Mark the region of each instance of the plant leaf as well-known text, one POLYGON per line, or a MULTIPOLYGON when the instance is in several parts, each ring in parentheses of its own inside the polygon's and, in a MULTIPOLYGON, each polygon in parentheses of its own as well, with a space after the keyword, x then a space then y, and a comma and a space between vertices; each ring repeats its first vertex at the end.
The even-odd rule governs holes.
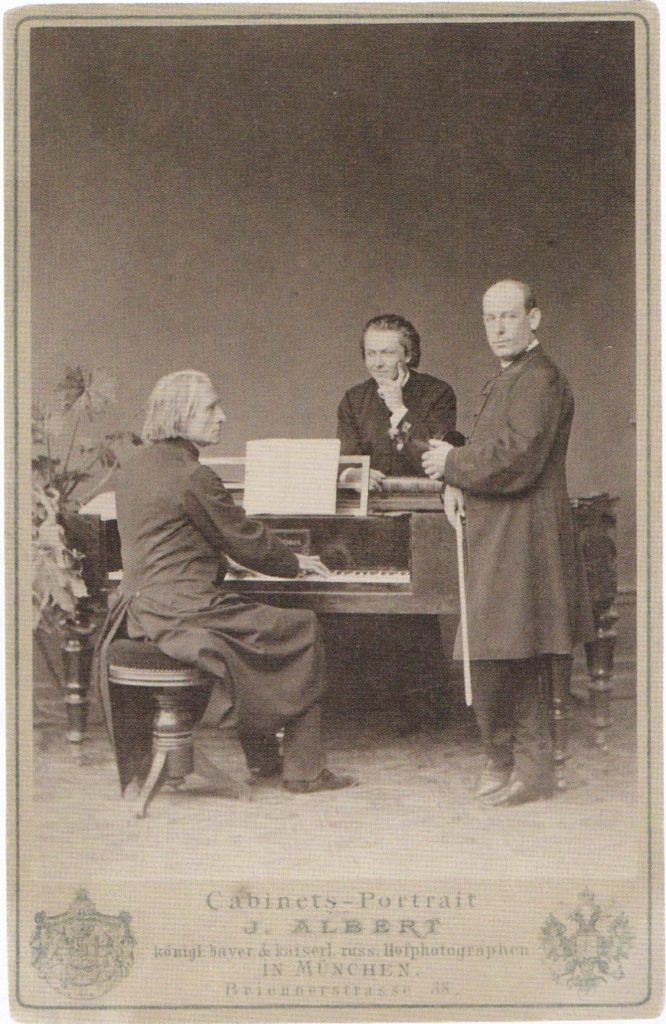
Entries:
POLYGON ((64 380, 57 386, 56 390, 62 393, 62 403, 64 411, 68 411, 85 395, 87 383, 86 378, 81 367, 79 366, 73 368, 69 367, 66 368, 64 380))

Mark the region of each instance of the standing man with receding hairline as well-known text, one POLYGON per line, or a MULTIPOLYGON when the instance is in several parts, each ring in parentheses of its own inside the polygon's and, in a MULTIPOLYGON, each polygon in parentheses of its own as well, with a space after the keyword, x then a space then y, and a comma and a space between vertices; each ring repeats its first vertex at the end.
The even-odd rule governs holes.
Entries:
POLYGON ((468 553, 467 598, 474 709, 487 757, 477 785, 476 796, 494 805, 513 806, 553 794, 552 753, 546 703, 540 692, 539 679, 554 673, 570 673, 572 646, 593 637, 593 626, 583 566, 577 554, 573 519, 567 492, 565 462, 574 404, 568 382, 540 346, 535 334, 542 316, 529 286, 514 280, 502 280, 488 289, 483 298, 483 317, 488 343, 500 362, 500 372, 485 385, 468 445, 459 449, 443 442, 422 454, 423 466, 428 475, 445 481, 445 512, 454 526, 457 514, 465 515, 468 553))

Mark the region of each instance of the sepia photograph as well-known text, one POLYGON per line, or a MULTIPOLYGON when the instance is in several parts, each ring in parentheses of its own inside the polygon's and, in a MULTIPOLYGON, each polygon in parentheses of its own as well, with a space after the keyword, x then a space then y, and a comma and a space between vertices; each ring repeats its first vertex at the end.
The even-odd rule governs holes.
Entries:
POLYGON ((9 968, 12 1011, 17 1020, 312 1021, 641 1018, 662 1010, 661 549, 657 142, 658 12, 650 4, 600 3, 59 5, 17 8, 6 15, 6 391, 9 968))

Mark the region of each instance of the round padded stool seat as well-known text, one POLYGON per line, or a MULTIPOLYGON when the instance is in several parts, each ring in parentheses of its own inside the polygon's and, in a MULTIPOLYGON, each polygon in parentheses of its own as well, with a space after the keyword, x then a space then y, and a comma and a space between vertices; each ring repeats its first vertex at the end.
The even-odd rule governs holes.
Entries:
POLYGON ((118 684, 144 686, 188 687, 200 685, 208 685, 209 680, 200 674, 196 666, 191 666, 173 659, 165 654, 154 644, 148 641, 120 639, 112 642, 108 647, 107 660, 110 681, 118 684))
POLYGON ((245 790, 193 746, 193 729, 201 715, 213 684, 211 678, 194 667, 168 657, 154 644, 147 641, 119 639, 108 645, 107 664, 109 683, 115 684, 117 697, 124 692, 127 700, 142 699, 138 688, 151 688, 150 698, 156 707, 152 725, 152 758, 147 776, 143 778, 136 777, 126 786, 125 795, 131 797, 134 816, 144 817, 148 803, 165 781, 171 788, 178 788, 187 776, 193 772, 214 783, 217 790, 228 797, 239 798, 245 790), (137 692, 124 691, 123 687, 137 687, 137 692))

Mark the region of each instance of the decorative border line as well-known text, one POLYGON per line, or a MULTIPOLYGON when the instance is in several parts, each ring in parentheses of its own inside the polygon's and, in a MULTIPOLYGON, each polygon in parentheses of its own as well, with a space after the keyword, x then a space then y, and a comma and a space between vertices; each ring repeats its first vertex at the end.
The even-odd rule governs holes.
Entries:
MULTIPOLYGON (((148 7, 145 14, 28 14, 14 25, 12 81, 14 110, 12 155, 13 163, 13 202, 11 228, 13 235, 13 383, 14 471, 18 477, 18 371, 19 285, 18 248, 19 28, 33 21, 36 27, 46 27, 43 22, 100 22, 113 20, 114 24, 152 21, 155 26, 162 22, 211 22, 228 25, 292 22, 330 24, 364 24, 433 23, 479 21, 489 23, 506 20, 522 22, 591 21, 641 21, 645 28, 646 155, 645 164, 645 214, 646 384, 646 467, 647 489, 646 517, 647 537, 646 551, 647 571, 646 617, 648 652, 652 626, 652 593, 650 568, 652 459, 649 441, 651 430, 652 309, 651 300, 652 265, 651 140, 652 115, 651 100, 651 22, 637 10, 597 11, 582 4, 573 12, 548 13, 545 9, 538 13, 521 8, 519 13, 482 11, 452 13, 423 11, 346 14, 343 6, 336 14, 330 7, 320 13, 264 11, 260 14, 151 14, 148 7)), ((566 1009, 585 1008, 594 1009, 639 1007, 650 1001, 652 994, 652 935, 653 931, 652 882, 653 858, 651 753, 652 737, 650 709, 651 699, 651 663, 649 655, 646 660, 647 867, 648 919, 647 951, 647 993, 644 999, 632 1002, 464 1003, 317 1003, 239 1004, 221 1003, 199 1004, 110 1004, 86 1006, 84 1011, 125 1010, 206 1010, 375 1009, 566 1009)), ((19 586, 19 553, 15 535, 14 555, 15 616, 14 620, 15 780, 15 919, 15 993, 17 1005, 44 1010, 82 1009, 80 1004, 27 1003, 20 999, 20 906, 19 737, 18 718, 20 645, 19 586)), ((19 524, 19 489, 14 479, 14 534, 19 524)), ((634 266, 638 265, 638 254, 635 250, 634 266)))

